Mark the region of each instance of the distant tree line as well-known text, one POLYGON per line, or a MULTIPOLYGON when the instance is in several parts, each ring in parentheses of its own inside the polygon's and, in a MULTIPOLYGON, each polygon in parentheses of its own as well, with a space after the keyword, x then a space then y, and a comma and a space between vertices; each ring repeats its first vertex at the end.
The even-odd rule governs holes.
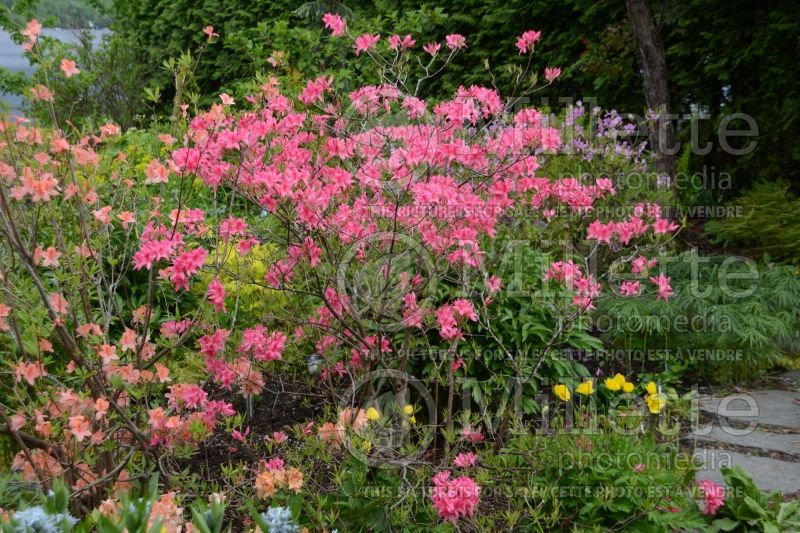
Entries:
POLYGON ((107 11, 111 4, 106 0, 39 0, 34 2, 14 0, 0 0, 0 5, 10 9, 17 7, 14 11, 30 10, 41 21, 45 21, 53 27, 76 29, 99 28, 107 28, 112 21, 107 11))
MULTIPOLYGON (((692 199, 703 202, 720 201, 762 179, 788 179, 799 190, 800 148, 800 83, 800 3, 795 0, 746 1, 726 0, 441 0, 432 3, 418 0, 334 1, 303 2, 288 0, 106 0, 108 5, 95 0, 15 0, 36 5, 36 10, 58 9, 64 17, 71 9, 97 24, 109 15, 117 47, 136 59, 136 80, 119 86, 158 91, 161 97, 155 109, 168 114, 173 107, 174 75, 163 63, 188 51, 197 52, 207 41, 202 27, 212 24, 221 38, 205 48, 184 91, 198 96, 198 104, 207 105, 222 91, 241 95, 255 87, 249 82, 258 76, 278 75, 284 84, 297 84, 322 73, 333 74, 341 91, 370 80, 349 49, 322 29, 321 15, 330 11, 346 16, 351 32, 412 33, 420 45, 457 32, 469 37, 468 49, 447 72, 422 87, 423 96, 444 96, 461 85, 494 83, 503 94, 508 96, 522 61, 513 45, 517 36, 530 28, 543 31, 535 59, 541 68, 558 65, 563 72, 557 83, 537 94, 531 104, 561 106, 564 99, 582 99, 590 104, 645 116, 648 105, 642 78, 652 71, 640 52, 631 19, 631 4, 647 9, 664 52, 666 82, 662 96, 674 116, 675 137, 684 147, 672 162, 677 172, 729 172, 733 177, 731 190, 707 192, 710 196, 692 199), (753 128, 738 113, 754 118, 758 133, 756 150, 737 155, 719 143, 719 128, 746 130, 753 128), (700 150, 687 149, 694 134, 700 150)), ((150 113, 140 93, 123 98, 128 102, 140 101, 144 114, 150 113)), ((734 141, 733 149, 745 147, 754 139, 742 137, 734 141)), ((637 37, 646 38, 651 29, 647 24, 637 37)))

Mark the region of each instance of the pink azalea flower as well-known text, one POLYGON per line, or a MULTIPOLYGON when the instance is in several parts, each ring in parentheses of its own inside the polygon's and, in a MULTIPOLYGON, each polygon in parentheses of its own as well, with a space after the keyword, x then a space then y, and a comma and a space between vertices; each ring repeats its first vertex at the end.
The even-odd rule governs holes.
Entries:
POLYGON ((431 42, 423 45, 423 50, 432 56, 436 56, 439 52, 441 48, 441 43, 431 42))
POLYGON ((545 67, 545 79, 549 82, 553 81, 560 76, 562 70, 558 67, 545 67))
POLYGON ((473 515, 479 502, 480 488, 470 477, 464 476, 451 480, 449 471, 441 471, 432 478, 434 486, 431 497, 433 504, 437 511, 440 518, 455 523, 459 518, 473 515))
POLYGON ((725 490, 721 485, 709 480, 699 480, 698 484, 704 495, 705 501, 705 507, 702 512, 705 514, 715 515, 720 507, 724 506, 725 498, 725 490))
POLYGON ((405 37, 401 37, 396 34, 389 37, 388 41, 390 50, 395 50, 399 49, 403 50, 412 48, 416 42, 411 35, 406 35, 405 37))
POLYGON ((333 36, 340 36, 344 35, 346 27, 346 20, 338 15, 330 13, 323 14, 323 20, 325 27, 331 30, 333 36))
POLYGON ((380 39, 380 35, 363 34, 355 39, 355 52, 357 56, 362 52, 365 52, 374 47, 380 39))
POLYGON ((251 428, 249 427, 248 426, 244 432, 240 432, 239 430, 234 429, 231 433, 232 438, 238 441, 243 442, 244 442, 251 432, 251 428))
POLYGON ((671 232, 675 230, 679 227, 677 224, 671 223, 668 219, 662 218, 658 218, 653 224, 653 229, 655 234, 663 234, 671 232))
POLYGON ((523 33, 518 39, 515 46, 519 49, 519 54, 524 54, 528 52, 533 50, 533 45, 539 40, 541 36, 541 32, 537 31, 530 30, 523 33))
POLYGON ((636 296, 639 294, 641 287, 641 283, 638 281, 623 281, 620 286, 620 294, 624 296, 636 296))
POLYGON ((613 235, 614 223, 612 222, 605 224, 598 220, 594 220, 588 227, 587 238, 592 240, 596 240, 599 242, 604 242, 610 245, 613 235))
POLYGON ((285 432, 281 431, 274 431, 271 436, 266 436, 266 441, 271 443, 280 444, 286 442, 288 438, 285 432))
POLYGON ((466 40, 464 36, 459 34, 451 34, 446 36, 446 44, 449 49, 455 50, 467 47, 466 40))
POLYGON ((632 262, 631 272, 634 274, 638 274, 644 272, 650 268, 654 267, 658 261, 654 258, 649 260, 643 256, 637 256, 632 262))
POLYGON ((212 41, 213 37, 217 37, 220 35, 214 31, 214 27, 210 25, 209 25, 205 27, 204 26, 203 33, 205 33, 208 37, 208 41, 212 41))
POLYGON ((268 461, 264 462, 264 467, 267 471, 272 472, 279 472, 285 470, 285 462, 279 457, 274 457, 268 461))
POLYGON ((485 439, 480 429, 473 429, 470 425, 466 425, 462 431, 462 434, 465 439, 470 442, 481 442, 485 439))
POLYGON ((471 467, 475 465, 478 457, 475 453, 471 452, 467 452, 458 454, 454 460, 454 466, 461 468, 466 468, 471 467))
POLYGON ((657 299, 661 299, 668 300, 673 294, 670 284, 671 278, 666 276, 662 273, 657 277, 649 277, 650 281, 656 285, 658 289, 658 294, 657 299))
POLYGON ((490 294, 493 294, 500 291, 502 284, 502 280, 498 277, 493 275, 486 280, 486 287, 490 294))
POLYGON ((225 289, 216 276, 209 285, 207 291, 208 300, 213 304, 216 311, 224 313, 225 311, 225 289))

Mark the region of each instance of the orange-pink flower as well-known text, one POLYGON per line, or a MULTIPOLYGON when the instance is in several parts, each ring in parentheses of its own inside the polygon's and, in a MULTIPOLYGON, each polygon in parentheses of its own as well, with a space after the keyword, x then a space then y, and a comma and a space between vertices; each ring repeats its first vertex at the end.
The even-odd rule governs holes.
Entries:
POLYGON ((297 493, 302 489, 303 483, 303 474, 297 469, 291 466, 286 472, 286 480, 288 488, 293 491, 297 493))
POLYGON ((53 102, 55 97, 48 87, 41 84, 37 84, 36 86, 30 89, 32 96, 37 99, 44 101, 53 102))
POLYGON ((102 345, 97 347, 96 351, 98 355, 102 360, 104 365, 108 365, 113 361, 118 359, 117 350, 116 346, 107 344, 102 345))
POLYGON ((276 493, 276 482, 274 474, 269 471, 263 471, 256 477, 255 484, 256 492, 259 498, 264 499, 271 497, 276 493))
POLYGON ((37 379, 48 375, 46 370, 41 362, 29 363, 24 363, 20 362, 15 367, 15 377, 17 382, 25 381, 30 385, 34 385, 36 380, 37 379))
POLYGON ((72 60, 64 58, 61 62, 60 67, 62 71, 65 75, 68 78, 81 72, 76 66, 76 62, 72 60))
POLYGON ((61 254, 55 247, 51 246, 44 250, 41 254, 41 265, 45 267, 49 267, 54 268, 59 266, 59 259, 61 254))
POLYGON ((8 331, 10 328, 7 319, 10 314, 11 308, 7 304, 0 303, 0 331, 8 331))
POLYGON ((91 425, 90 424, 83 415, 76 415, 69 418, 69 423, 70 429, 77 442, 81 442, 87 437, 92 435, 91 425))
POLYGON ((208 41, 212 41, 213 37, 218 37, 219 35, 218 33, 214 32, 214 30, 213 26, 209 25, 205 27, 204 27, 203 31, 208 37, 208 41))
POLYGON ((22 35, 27 37, 29 43, 34 44, 37 40, 39 35, 41 34, 42 26, 36 19, 31 19, 27 24, 25 29, 20 32, 22 35))
POLYGON ((121 224, 124 230, 127 230, 135 221, 135 213, 128 211, 124 211, 117 214, 117 218, 121 221, 121 224))
POLYGON ((169 170, 157 160, 153 159, 147 167, 145 171, 146 179, 144 183, 149 184, 168 183, 169 170))
POLYGON ((104 417, 108 410, 110 406, 109 402, 103 397, 99 397, 94 403, 95 415, 95 419, 99 420, 104 417))
POLYGON ((56 314, 66 314, 68 310, 69 303, 61 294, 57 293, 51 293, 49 296, 49 302, 56 314))
POLYGON ((87 323, 81 325, 76 328, 77 336, 80 337, 86 338, 90 336, 98 336, 102 335, 102 331, 99 325, 94 323, 87 323))

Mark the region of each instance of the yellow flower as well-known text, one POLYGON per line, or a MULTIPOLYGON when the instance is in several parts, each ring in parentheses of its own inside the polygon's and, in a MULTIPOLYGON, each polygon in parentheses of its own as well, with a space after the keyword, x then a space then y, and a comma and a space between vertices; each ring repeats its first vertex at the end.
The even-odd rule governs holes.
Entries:
POLYGON ((413 406, 411 405, 405 405, 403 409, 404 413, 409 416, 413 414, 414 410, 413 406))
POLYGON ((661 394, 650 394, 645 397, 649 409, 652 414, 657 414, 665 407, 667 402, 665 397, 661 394))
POLYGON ((591 380, 586 380, 579 385, 575 390, 576 393, 587 396, 592 394, 594 391, 594 382, 591 380))
POLYGON ((416 424, 416 420, 415 416, 411 416, 409 419, 409 422, 412 424, 416 424))
POLYGON ((364 452, 365 453, 370 453, 372 447, 372 443, 368 440, 365 440, 361 442, 361 446, 360 446, 364 452))
POLYGON ((558 384, 553 387, 553 391, 556 396, 563 401, 569 401, 570 397, 570 392, 567 386, 563 384, 558 384))
POLYGON ((649 395, 656 395, 658 392, 657 385, 656 383, 651 381, 646 384, 646 390, 649 395))
POLYGON ((630 382, 625 382, 622 386, 623 392, 626 393, 632 393, 634 389, 634 384, 630 382))
POLYGON ((376 421, 380 418, 380 414, 378 410, 373 407, 369 407, 366 412, 366 416, 368 420, 372 421, 376 421))
POLYGON ((625 384, 625 377, 618 373, 612 378, 605 378, 604 382, 607 389, 615 392, 621 390, 625 384))

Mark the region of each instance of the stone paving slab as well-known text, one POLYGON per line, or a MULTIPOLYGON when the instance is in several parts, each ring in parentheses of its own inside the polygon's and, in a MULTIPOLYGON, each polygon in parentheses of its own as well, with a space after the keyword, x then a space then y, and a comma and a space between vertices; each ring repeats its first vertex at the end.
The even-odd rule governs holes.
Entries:
POLYGON ((759 390, 754 392, 733 394, 723 397, 708 397, 700 399, 699 404, 701 411, 711 415, 716 423, 717 416, 724 417, 734 422, 746 424, 757 424, 763 427, 771 426, 800 431, 800 392, 780 390, 759 390))
POLYGON ((792 370, 784 372, 778 375, 777 378, 793 384, 800 382, 800 369, 796 370, 792 370))
POLYGON ((701 428, 685 436, 685 440, 689 442, 697 441, 702 443, 717 442, 758 449, 767 452, 780 452, 795 455, 800 459, 800 434, 786 433, 774 433, 756 430, 741 434, 745 431, 731 428, 723 428, 716 424, 707 429, 701 428))
POLYGON ((720 468, 737 465, 743 468, 753 479, 756 485, 761 489, 766 491, 779 490, 785 495, 800 492, 800 463, 780 460, 767 457, 747 455, 722 449, 699 449, 693 455, 705 465, 697 472, 696 480, 708 479, 721 484, 725 483, 720 468))

